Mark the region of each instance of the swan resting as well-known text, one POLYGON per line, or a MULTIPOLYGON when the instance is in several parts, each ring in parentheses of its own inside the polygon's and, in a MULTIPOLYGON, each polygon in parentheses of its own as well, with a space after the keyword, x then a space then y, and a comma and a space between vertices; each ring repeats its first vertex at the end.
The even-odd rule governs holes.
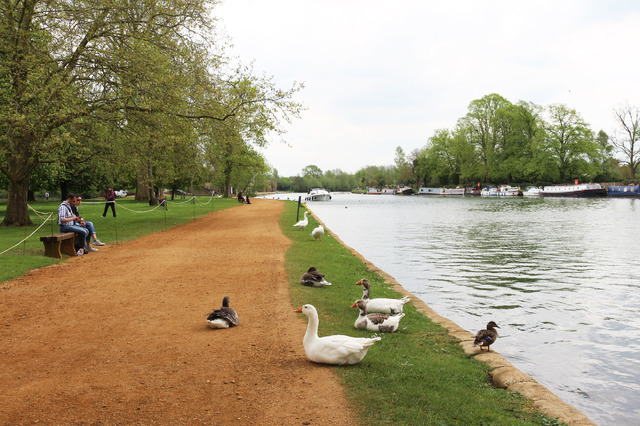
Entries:
POLYGON ((367 306, 363 300, 358 300, 350 307, 354 308, 357 307, 360 311, 359 315, 354 324, 355 328, 358 329, 380 332, 394 332, 398 329, 400 320, 406 315, 402 313, 395 315, 376 313, 367 314, 367 306))
POLYGON ((316 267, 310 267, 308 271, 303 274, 300 279, 300 283, 307 286, 320 287, 329 286, 332 284, 324 279, 325 275, 319 272, 316 267))
POLYGON ((207 318, 207 322, 209 326, 214 329, 227 328, 233 327, 239 325, 239 319, 235 310, 229 307, 229 296, 224 296, 222 303, 222 307, 213 311, 207 318))
POLYGON ((363 294, 361 299, 365 302, 367 308, 367 312, 371 313, 378 312, 376 313, 397 314, 402 313, 403 309, 403 305, 410 301, 409 295, 400 299, 380 298, 370 299, 370 283, 368 279, 363 278, 355 284, 363 286, 363 294))
POLYGON ((299 228, 297 229, 299 229, 303 230, 308 224, 308 219, 307 217, 308 211, 305 211, 304 214, 304 218, 292 226, 299 228))
POLYGON ((369 349, 373 344, 381 339, 380 337, 366 338, 361 338, 342 335, 334 335, 319 337, 317 333, 319 321, 317 311, 313 305, 305 304, 294 312, 305 314, 309 320, 306 332, 303 339, 303 343, 306 355, 313 362, 326 364, 349 365, 358 363, 363 359, 369 349))
POLYGON ((480 346, 480 350, 482 351, 484 346, 486 346, 488 351, 490 351, 490 345, 496 341, 498 334, 495 329, 500 327, 493 321, 491 321, 487 324, 486 329, 481 330, 476 334, 474 342, 471 347, 475 347, 480 346))

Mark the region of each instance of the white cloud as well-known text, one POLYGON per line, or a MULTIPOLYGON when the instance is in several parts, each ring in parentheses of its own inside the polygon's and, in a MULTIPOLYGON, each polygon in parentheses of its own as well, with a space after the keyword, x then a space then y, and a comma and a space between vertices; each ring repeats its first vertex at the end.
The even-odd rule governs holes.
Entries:
POLYGON ((447 3, 415 0, 403 0, 393 3, 377 0, 268 0, 227 0, 214 11, 235 44, 234 52, 245 62, 255 60, 255 69, 272 76, 280 87, 290 87, 295 80, 305 82, 306 87, 297 97, 308 109, 301 119, 288 126, 285 138, 290 144, 289 148, 275 141, 265 150, 268 161, 284 176, 299 174, 306 165, 315 164, 323 170, 340 169, 352 173, 367 165, 387 165, 393 163, 395 147, 399 145, 407 152, 423 146, 437 128, 454 128, 457 119, 465 115, 469 102, 491 93, 498 93, 513 102, 524 100, 546 106, 553 103, 564 103, 577 110, 596 131, 602 129, 610 133, 615 127, 611 110, 624 102, 640 106, 640 87, 637 82, 640 59, 635 53, 640 35, 640 5, 632 1, 497 1, 481 2, 465 0, 447 3))

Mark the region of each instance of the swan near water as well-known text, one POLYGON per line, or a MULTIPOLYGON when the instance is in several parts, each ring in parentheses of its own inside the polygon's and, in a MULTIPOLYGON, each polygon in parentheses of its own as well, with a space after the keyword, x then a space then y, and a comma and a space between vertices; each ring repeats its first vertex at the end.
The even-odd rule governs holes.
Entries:
POLYGON ((319 272, 316 267, 310 267, 308 271, 303 274, 300 279, 300 283, 307 286, 320 287, 328 286, 333 285, 325 280, 325 275, 319 272))
POLYGON ((371 313, 375 312, 379 313, 396 314, 402 313, 404 304, 410 301, 409 295, 400 299, 382 298, 370 299, 370 283, 368 279, 363 278, 355 284, 363 286, 363 294, 361 299, 366 304, 367 312, 371 313))
POLYGON ((309 212, 305 210, 304 214, 304 218, 292 226, 299 228, 297 229, 299 229, 303 230, 308 224, 309 221, 308 220, 307 216, 309 212))
POLYGON ((318 363, 328 364, 349 365, 358 363, 362 360, 371 346, 377 341, 381 340, 381 337, 366 338, 354 337, 343 335, 334 335, 318 337, 318 329, 319 321, 317 311, 313 305, 305 304, 294 312, 302 313, 308 317, 308 324, 306 332, 303 339, 303 344, 307 357, 312 361, 318 363))
POLYGON ((322 235, 323 236, 325 231, 322 225, 319 225, 318 227, 312 230, 311 235, 314 239, 315 240, 320 240, 321 243, 322 239, 322 235))
POLYGON ((360 311, 359 315, 354 324, 355 328, 379 332, 394 332, 398 329, 400 320, 406 315, 402 313, 396 315, 377 313, 367 314, 367 306, 363 300, 358 300, 350 307, 354 308, 357 307, 360 311))
POLYGON ((474 344, 473 342, 472 347, 480 346, 481 352, 486 345, 488 351, 490 351, 490 346, 497 340, 498 334, 495 328, 500 328, 494 321, 490 321, 487 325, 485 329, 478 331, 475 337, 474 344))
POLYGON ((229 296, 224 296, 222 303, 222 307, 213 311, 207 318, 207 322, 210 327, 216 329, 233 327, 239 325, 239 319, 234 309, 229 307, 229 296))

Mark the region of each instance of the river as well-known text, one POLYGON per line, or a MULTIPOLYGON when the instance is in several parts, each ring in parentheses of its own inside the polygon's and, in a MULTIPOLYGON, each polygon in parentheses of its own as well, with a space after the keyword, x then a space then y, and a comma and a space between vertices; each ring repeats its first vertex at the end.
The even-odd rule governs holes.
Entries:
MULTIPOLYGON (((437 312, 474 333, 492 319, 498 323, 500 336, 493 348, 523 372, 531 376, 600 425, 640 424, 640 261, 640 199, 598 198, 503 198, 334 194, 330 202, 309 202, 307 207, 347 244, 392 276, 407 290, 424 301, 437 312)), ((278 194, 267 198, 298 200, 298 194, 278 194)))

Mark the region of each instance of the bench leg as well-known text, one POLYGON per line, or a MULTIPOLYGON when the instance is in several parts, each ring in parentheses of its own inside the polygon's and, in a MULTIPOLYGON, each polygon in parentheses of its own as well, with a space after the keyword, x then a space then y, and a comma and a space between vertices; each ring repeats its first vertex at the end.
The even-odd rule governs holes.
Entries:
POLYGON ((75 244, 75 239, 76 237, 74 233, 74 238, 68 238, 60 242, 59 251, 59 253, 63 253, 69 256, 74 256, 76 255, 75 244))
POLYGON ((60 249, 60 241, 52 240, 48 240, 50 241, 42 242, 44 243, 45 251, 45 256, 61 259, 62 257, 60 249))

